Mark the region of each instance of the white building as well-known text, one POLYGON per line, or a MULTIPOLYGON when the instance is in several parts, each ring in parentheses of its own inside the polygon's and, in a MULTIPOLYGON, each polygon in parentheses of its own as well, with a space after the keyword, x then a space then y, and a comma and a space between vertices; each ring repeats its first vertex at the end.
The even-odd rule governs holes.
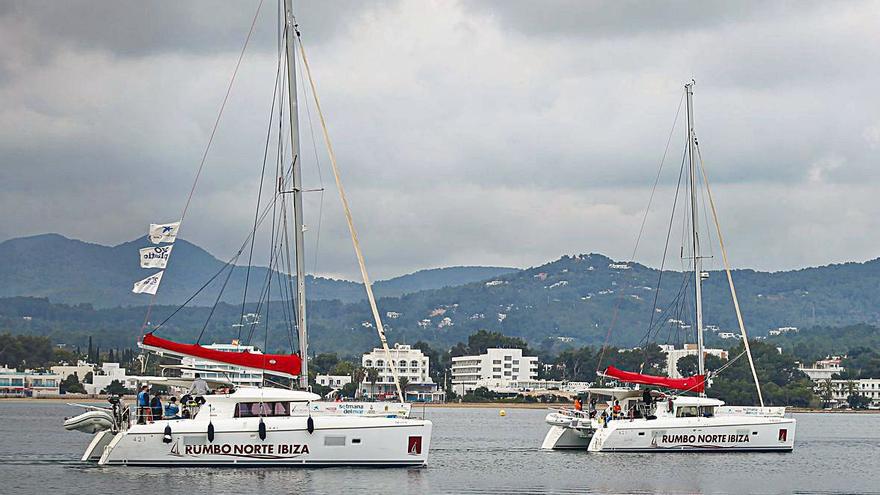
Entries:
POLYGON ((452 357, 452 382, 453 390, 458 394, 462 395, 483 386, 492 390, 519 390, 518 382, 535 382, 537 378, 538 361, 537 357, 523 356, 521 349, 489 348, 483 355, 452 357))
POLYGON ((136 377, 129 377, 125 368, 122 368, 119 363, 114 363, 108 362, 102 364, 100 368, 92 374, 92 383, 82 383, 87 393, 93 395, 101 394, 103 390, 115 380, 121 383, 128 389, 136 392, 138 384, 136 377))
MULTIPOLYGON (((390 358, 396 368, 398 375, 401 379, 406 378, 407 384, 405 394, 407 400, 424 401, 442 401, 445 395, 429 375, 429 358, 418 349, 413 349, 410 345, 402 344, 396 344, 390 350, 390 358)), ((360 385, 361 393, 366 397, 383 399, 397 394, 392 369, 384 349, 380 347, 362 355, 362 366, 367 369, 374 369, 378 371, 378 379, 372 384, 367 378, 360 385)))
MULTIPOLYGON (((666 371, 669 378, 682 378, 677 368, 678 361, 683 357, 692 355, 697 357, 698 353, 698 348, 696 344, 684 344, 683 349, 675 349, 673 345, 660 345, 661 350, 667 355, 666 371)), ((704 355, 714 355, 725 361, 729 359, 728 351, 721 349, 704 349, 704 355)))
MULTIPOLYGON (((182 365, 193 369, 183 369, 180 376, 187 379, 194 379, 197 372, 203 379, 229 383, 237 387, 261 387, 263 377, 261 373, 234 365, 221 364, 192 357, 186 357, 181 360, 182 365)), ((256 354, 262 353, 253 346, 240 345, 237 340, 229 344, 210 344, 202 347, 219 351, 240 353, 245 351, 256 354)))
POLYGON ((718 332, 718 337, 722 339, 731 339, 738 338, 738 335, 734 333, 730 332, 718 332))
POLYGON ((15 369, 4 366, 0 370, 0 397, 34 397, 54 395, 58 395, 60 392, 59 386, 63 378, 58 374, 36 371, 27 369, 21 373, 15 369))
POLYGON ((769 336, 777 336, 782 335, 788 333, 798 333, 798 327, 779 327, 769 331, 769 336))
POLYGON ((824 401, 828 401, 830 407, 844 407, 848 405, 847 399, 851 395, 862 395, 871 401, 869 407, 874 408, 880 408, 880 378, 870 378, 853 380, 837 379, 818 381, 814 392, 824 401), (830 383, 830 397, 828 397, 828 391, 830 383))
POLYGON ((833 375, 842 373, 846 370, 841 365, 842 358, 834 356, 826 359, 815 362, 812 366, 806 367, 802 365, 797 368, 806 374, 812 381, 816 382, 828 380, 832 379, 833 375))
POLYGON ((318 385, 325 386, 335 390, 341 389, 345 385, 352 382, 352 377, 348 375, 317 375, 315 380, 318 385))
POLYGON ((79 360, 75 365, 66 364, 53 366, 49 369, 56 374, 62 376, 62 381, 72 375, 76 376, 80 383, 82 383, 87 374, 91 372, 94 374, 94 372, 96 365, 92 363, 89 363, 83 360, 79 360))

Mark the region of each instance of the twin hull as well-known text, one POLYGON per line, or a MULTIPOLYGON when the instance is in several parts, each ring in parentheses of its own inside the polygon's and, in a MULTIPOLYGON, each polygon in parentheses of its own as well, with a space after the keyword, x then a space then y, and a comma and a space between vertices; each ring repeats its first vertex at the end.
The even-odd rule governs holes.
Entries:
POLYGON ((264 441, 259 438, 259 418, 214 420, 212 424, 214 431, 213 442, 208 439, 208 425, 207 421, 189 420, 161 421, 146 425, 133 425, 127 430, 94 441, 83 459, 94 458, 100 453, 99 465, 166 465, 170 466, 227 465, 243 466, 258 465, 328 466, 332 465, 413 466, 426 466, 430 443, 432 424, 426 420, 397 418, 341 417, 313 417, 315 431, 308 433, 306 417, 265 417, 266 433, 264 441), (170 442, 165 436, 166 425, 171 427, 170 442))
POLYGON ((651 420, 617 420, 609 422, 607 428, 596 423, 593 430, 578 430, 564 426, 552 425, 541 447, 547 449, 585 449, 595 452, 653 452, 676 451, 712 451, 723 452, 750 451, 792 451, 796 430, 795 419, 740 416, 736 416, 707 418, 675 418, 651 420))

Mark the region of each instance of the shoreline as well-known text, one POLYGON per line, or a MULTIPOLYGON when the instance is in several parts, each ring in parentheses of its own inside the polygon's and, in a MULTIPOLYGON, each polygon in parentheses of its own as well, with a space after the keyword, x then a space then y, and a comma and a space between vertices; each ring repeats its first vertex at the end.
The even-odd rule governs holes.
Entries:
MULTIPOLYGON (((449 402, 445 403, 411 403, 413 410, 417 410, 421 408, 452 408, 475 409, 543 409, 572 406, 568 403, 527 403, 477 402, 449 402)), ((13 403, 75 403, 79 402, 88 403, 106 403, 105 397, 72 396, 68 397, 52 396, 54 397, 12 397, 0 398, 0 403, 8 402, 13 403)), ((793 413, 815 414, 826 413, 859 414, 880 414, 880 410, 851 410, 847 409, 833 410, 789 407, 786 412, 793 413)), ((131 401, 135 400, 135 396, 124 396, 122 400, 131 401)))

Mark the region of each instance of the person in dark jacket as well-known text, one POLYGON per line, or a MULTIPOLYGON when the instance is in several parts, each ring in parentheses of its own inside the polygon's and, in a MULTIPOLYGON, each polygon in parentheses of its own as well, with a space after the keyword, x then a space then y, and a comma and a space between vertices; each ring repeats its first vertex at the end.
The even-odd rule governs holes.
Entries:
POLYGON ((157 393, 153 397, 150 402, 150 407, 152 411, 152 416, 154 421, 163 418, 163 407, 161 401, 161 394, 157 393))

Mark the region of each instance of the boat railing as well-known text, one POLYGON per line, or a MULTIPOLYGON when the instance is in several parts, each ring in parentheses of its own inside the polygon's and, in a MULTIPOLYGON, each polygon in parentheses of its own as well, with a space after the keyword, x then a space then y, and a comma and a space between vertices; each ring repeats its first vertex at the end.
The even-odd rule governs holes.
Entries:
POLYGON ((589 411, 578 410, 573 408, 567 407, 560 407, 548 407, 548 410, 565 415, 580 418, 589 418, 589 411))

